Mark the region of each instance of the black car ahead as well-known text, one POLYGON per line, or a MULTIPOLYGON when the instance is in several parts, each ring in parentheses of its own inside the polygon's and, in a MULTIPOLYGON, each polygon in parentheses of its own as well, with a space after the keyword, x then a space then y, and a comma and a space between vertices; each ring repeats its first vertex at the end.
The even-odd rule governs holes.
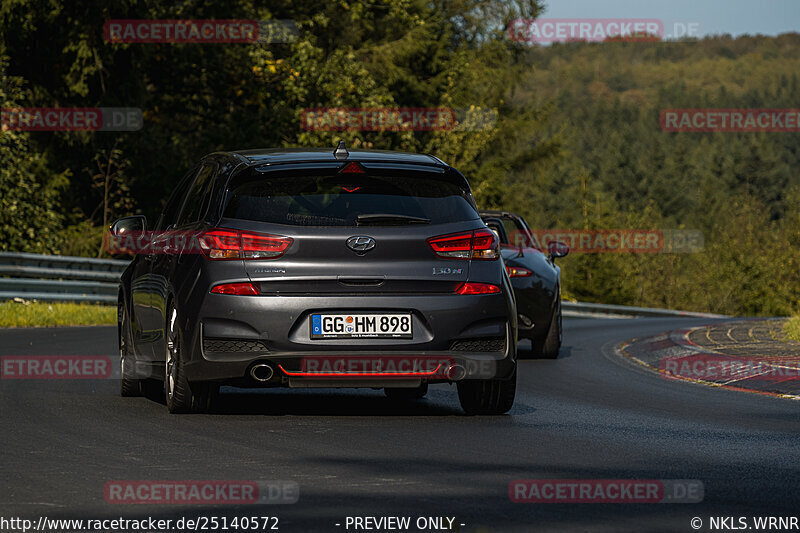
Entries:
POLYGON ((123 243, 135 234, 146 242, 122 276, 119 294, 119 325, 122 395, 137 395, 156 380, 162 380, 170 412, 208 410, 220 385, 282 387, 382 387, 393 398, 422 398, 429 383, 456 383, 461 404, 466 413, 499 414, 510 410, 515 396, 517 315, 510 280, 500 258, 499 241, 480 219, 465 176, 430 155, 375 151, 347 151, 342 142, 337 149, 254 150, 212 154, 202 159, 176 186, 153 230, 147 231, 145 217, 127 217, 112 224, 110 238, 123 243))
POLYGON ((568 255, 569 247, 563 242, 549 242, 547 253, 541 250, 526 221, 519 215, 505 211, 491 210, 481 210, 480 214, 487 225, 499 238, 503 258, 515 292, 518 316, 519 337, 532 340, 532 354, 547 358, 558 358, 562 340, 561 287, 561 272, 554 259, 568 255))

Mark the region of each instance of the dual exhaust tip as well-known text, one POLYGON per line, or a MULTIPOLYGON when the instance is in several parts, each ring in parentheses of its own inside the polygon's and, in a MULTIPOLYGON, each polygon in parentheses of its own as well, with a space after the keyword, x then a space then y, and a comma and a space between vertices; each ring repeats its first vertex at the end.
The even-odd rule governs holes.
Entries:
MULTIPOLYGON (((249 373, 252 379, 260 383, 264 383, 270 381, 274 375, 274 369, 269 365, 265 363, 259 363, 252 366, 249 373)), ((446 378, 451 381, 459 381, 465 378, 467 374, 467 370, 464 366, 457 364, 451 364, 446 368, 445 373, 446 378)))

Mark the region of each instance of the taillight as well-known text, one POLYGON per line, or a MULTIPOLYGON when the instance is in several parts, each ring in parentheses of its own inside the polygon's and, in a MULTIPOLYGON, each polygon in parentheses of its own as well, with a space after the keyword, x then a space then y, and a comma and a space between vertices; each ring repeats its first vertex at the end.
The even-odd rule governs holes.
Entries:
POLYGON ((428 243, 436 254, 441 257, 459 259, 467 259, 471 258, 472 248, 472 241, 473 231, 469 233, 446 235, 428 239, 428 243))
POLYGON ((289 247, 294 240, 290 238, 264 234, 250 233, 242 232, 241 236, 242 242, 242 253, 243 259, 251 259, 274 258, 280 257, 289 247))
POLYGON ((363 169, 358 163, 354 162, 350 162, 350 163, 343 167, 340 171, 340 173, 364 173, 363 169))
POLYGON ((288 237, 226 229, 213 229, 202 234, 199 238, 200 248, 207 257, 212 260, 251 259, 273 259, 282 256, 294 240, 288 237))
POLYGON ((259 290, 251 283, 228 283, 214 286, 211 291, 212 293, 234 295, 259 295, 259 290))
POLYGON ((506 269, 508 274, 511 278, 520 277, 528 277, 532 275, 532 271, 524 268, 507 266, 506 269))
POLYGON ((461 285, 456 289, 456 293, 462 295, 471 295, 494 294, 500 293, 501 291, 500 287, 491 284, 481 283, 475 283, 469 282, 461 285))
POLYGON ((493 260, 499 258, 499 242, 497 237, 491 230, 478 230, 474 232, 473 243, 473 259, 493 260))
POLYGON ((217 260, 230 259, 241 259, 241 236, 239 232, 233 230, 213 229, 201 235, 198 240, 201 249, 205 255, 211 259, 217 260))
POLYGON ((450 259, 465 259, 494 260, 499 257, 499 244, 496 235, 489 230, 478 230, 469 232, 444 235, 427 239, 428 243, 437 256, 450 259))

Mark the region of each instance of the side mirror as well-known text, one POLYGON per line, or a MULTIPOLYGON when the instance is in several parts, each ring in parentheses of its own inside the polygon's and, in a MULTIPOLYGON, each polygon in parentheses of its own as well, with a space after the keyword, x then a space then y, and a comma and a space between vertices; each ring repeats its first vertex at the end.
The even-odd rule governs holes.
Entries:
POLYGON ((569 251, 569 247, 566 243, 559 241, 552 241, 548 243, 548 256, 551 261, 557 258, 564 257, 568 255, 569 251))
POLYGON ((124 217, 117 220, 110 226, 110 232, 112 236, 119 237, 135 232, 144 232, 146 229, 146 218, 142 215, 136 215, 134 216, 124 217))

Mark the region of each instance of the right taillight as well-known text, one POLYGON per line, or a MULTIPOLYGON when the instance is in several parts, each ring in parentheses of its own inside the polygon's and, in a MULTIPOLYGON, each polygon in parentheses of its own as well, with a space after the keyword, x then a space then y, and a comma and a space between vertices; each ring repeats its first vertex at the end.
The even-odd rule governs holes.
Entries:
POLYGON ((495 234, 489 230, 478 230, 468 232, 445 235, 429 238, 427 242, 438 257, 449 259, 463 259, 494 260, 499 258, 499 243, 495 234))
POLYGON ((259 259, 274 259, 283 255, 293 242, 293 238, 252 232, 244 232, 236 230, 217 228, 204 233, 198 238, 200 247, 205 256, 213 260, 221 260, 242 259, 246 260, 259 259))

